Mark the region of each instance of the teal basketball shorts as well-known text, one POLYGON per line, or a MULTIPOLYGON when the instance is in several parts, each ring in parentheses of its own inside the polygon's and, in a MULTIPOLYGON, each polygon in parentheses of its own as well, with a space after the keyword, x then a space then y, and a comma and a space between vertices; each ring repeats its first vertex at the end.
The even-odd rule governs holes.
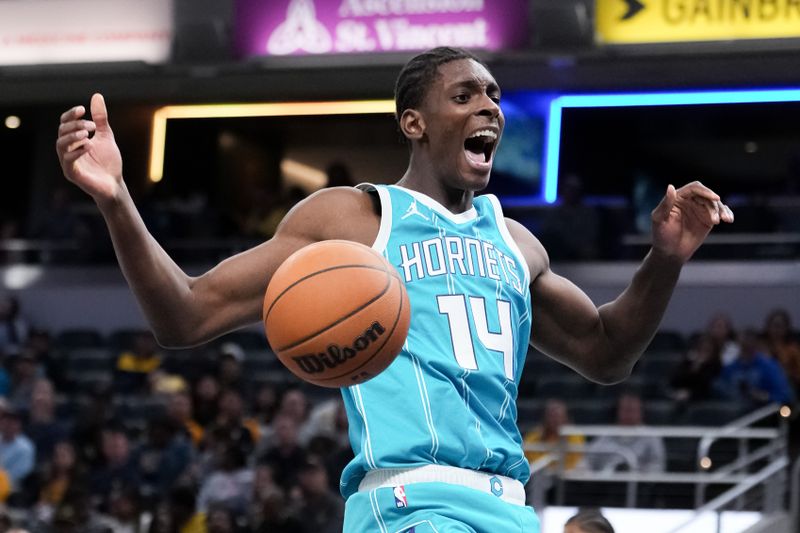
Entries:
POLYGON ((422 482, 412 484, 361 490, 350 496, 346 501, 343 533, 518 533, 540 533, 539 519, 531 507, 508 502, 490 492, 444 482, 422 482))

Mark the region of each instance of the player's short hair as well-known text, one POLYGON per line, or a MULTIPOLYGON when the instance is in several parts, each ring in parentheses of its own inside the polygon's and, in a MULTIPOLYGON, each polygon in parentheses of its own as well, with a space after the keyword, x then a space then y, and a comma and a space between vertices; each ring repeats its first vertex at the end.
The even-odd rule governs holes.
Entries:
POLYGON ((566 521, 566 525, 574 525, 578 527, 583 531, 587 533, 615 533, 612 524, 596 509, 583 509, 566 521))
POLYGON ((472 53, 464 49, 447 47, 438 47, 426 51, 412 58, 402 69, 396 81, 395 89, 396 116, 398 123, 405 109, 412 109, 418 107, 422 102, 428 90, 438 75, 438 70, 441 65, 458 60, 471 59, 485 66, 487 65, 472 53))

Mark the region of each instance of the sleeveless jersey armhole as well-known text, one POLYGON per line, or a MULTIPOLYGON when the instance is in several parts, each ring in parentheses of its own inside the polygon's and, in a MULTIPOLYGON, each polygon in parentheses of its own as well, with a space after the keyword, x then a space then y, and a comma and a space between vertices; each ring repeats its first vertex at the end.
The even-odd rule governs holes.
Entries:
POLYGON ((507 245, 516 256, 517 259, 523 267, 525 275, 525 287, 530 286, 531 279, 529 266, 525 258, 517 244, 511 236, 506 224, 505 218, 499 201, 495 195, 491 194, 485 194, 484 197, 488 198, 493 208, 496 220, 498 230, 507 245))
POLYGON ((370 183, 362 183, 355 186, 358 189, 373 195, 377 194, 380 207, 380 215, 381 219, 378 233, 375 240, 371 246, 375 250, 383 254, 388 243, 392 225, 392 210, 390 194, 386 187, 380 187, 370 183))

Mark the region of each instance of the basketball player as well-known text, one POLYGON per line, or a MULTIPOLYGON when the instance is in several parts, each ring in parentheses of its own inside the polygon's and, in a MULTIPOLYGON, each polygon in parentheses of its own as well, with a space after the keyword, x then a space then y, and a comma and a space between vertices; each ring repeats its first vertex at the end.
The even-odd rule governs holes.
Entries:
POLYGON ((346 499, 345 532, 535 532, 540 529, 534 510, 525 506, 523 485, 530 475, 516 424, 515 399, 528 343, 600 384, 624 380, 656 330, 682 268, 715 224, 734 218, 715 193, 696 181, 676 190, 671 185, 652 215, 652 248, 626 290, 614 301, 597 308, 579 288, 550 270, 547 255, 537 239, 523 225, 504 218, 496 197, 474 195, 487 186, 493 159, 504 125, 499 88, 486 66, 467 51, 439 47, 413 58, 400 73, 396 88, 397 120, 411 147, 408 169, 396 185, 324 189, 301 202, 286 215, 272 240, 226 260, 197 278, 185 274, 148 233, 123 181, 121 156, 115 143, 102 96, 96 93, 91 99, 91 122, 80 105, 62 114, 56 148, 66 177, 93 197, 108 226, 121 268, 159 341, 166 346, 191 346, 261 319, 263 292, 274 272, 289 255, 304 246, 327 239, 347 239, 371 246, 385 255, 405 281, 412 307, 411 327, 403 351, 387 370, 367 383, 343 389, 355 458, 342 473, 341 490, 346 499))

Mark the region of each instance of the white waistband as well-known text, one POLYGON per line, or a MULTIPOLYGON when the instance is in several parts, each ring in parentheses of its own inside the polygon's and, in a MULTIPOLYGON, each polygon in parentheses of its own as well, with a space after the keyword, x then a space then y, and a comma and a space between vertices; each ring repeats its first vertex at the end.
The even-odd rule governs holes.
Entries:
POLYGON ((359 485, 359 491, 368 491, 379 488, 392 487, 424 482, 440 482, 460 485, 491 494, 509 503, 524 506, 526 501, 524 486, 520 481, 504 476, 473 470, 441 465, 426 465, 419 467, 400 469, 380 469, 368 471, 359 485))

